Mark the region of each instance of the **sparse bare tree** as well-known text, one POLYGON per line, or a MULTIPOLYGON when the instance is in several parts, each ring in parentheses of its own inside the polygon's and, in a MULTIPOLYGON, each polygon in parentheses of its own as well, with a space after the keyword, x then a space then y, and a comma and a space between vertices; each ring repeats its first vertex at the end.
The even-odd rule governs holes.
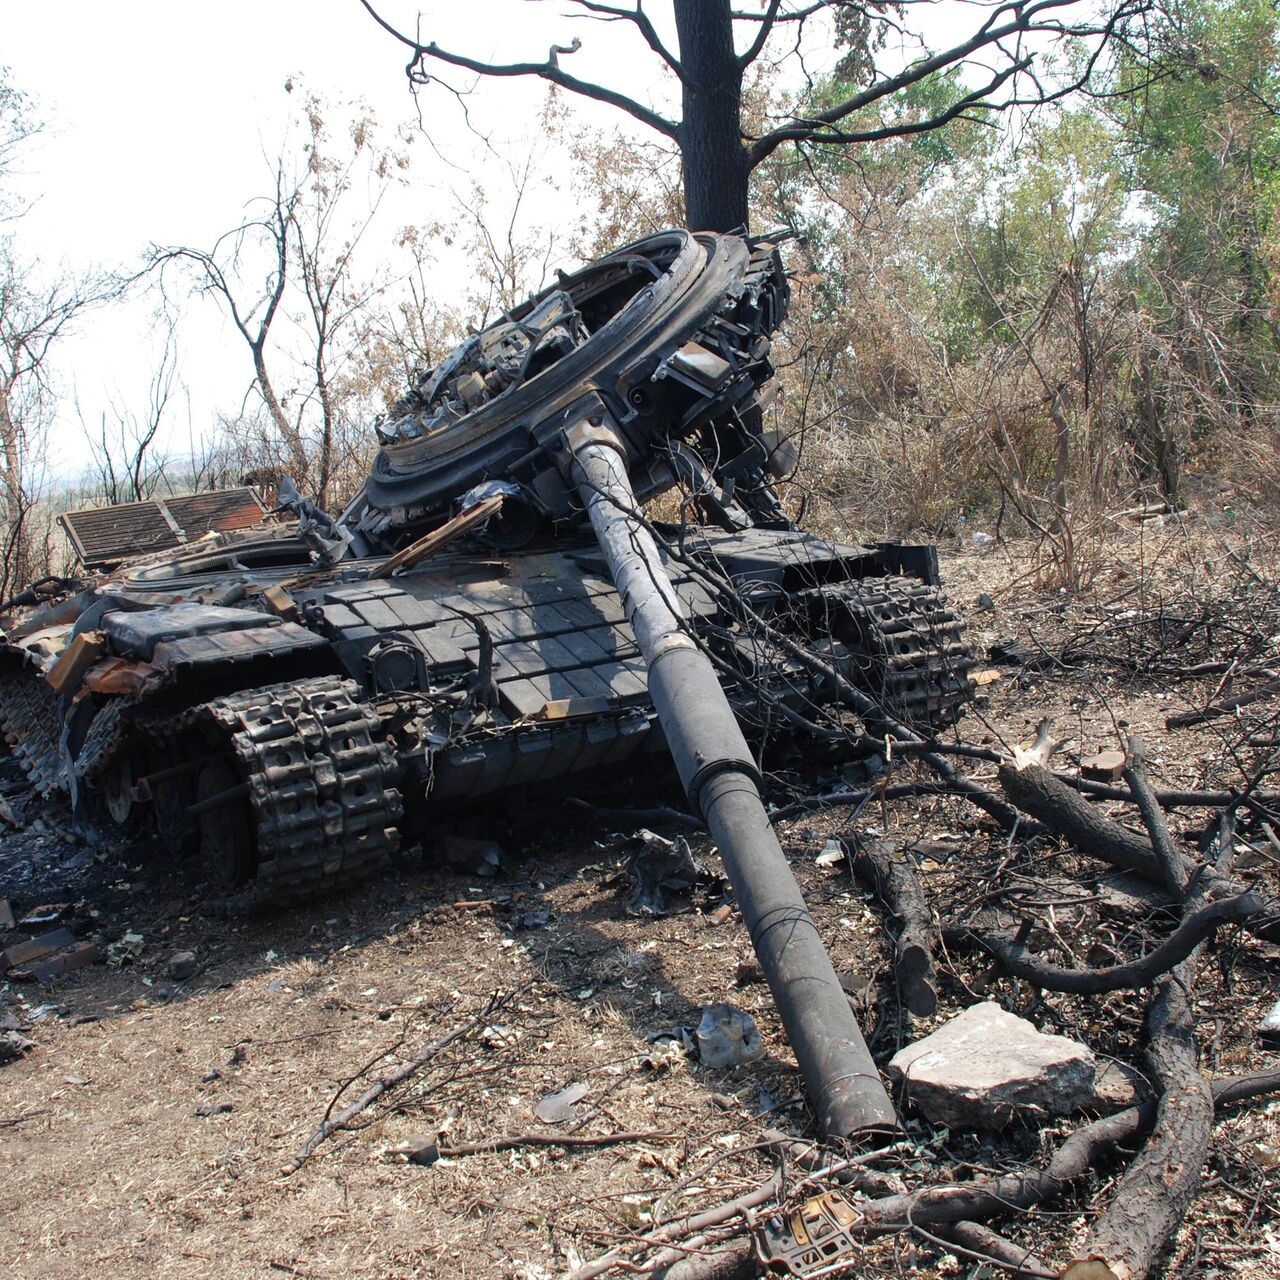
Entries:
POLYGON ((111 404, 110 413, 101 411, 96 431, 80 416, 82 428, 93 458, 93 477, 97 491, 111 506, 150 498, 162 484, 171 491, 168 474, 169 458, 156 449, 156 440, 175 396, 180 390, 177 376, 178 356, 174 325, 170 319, 159 361, 151 376, 145 412, 139 413, 126 405, 111 404))
POLYGON ((303 105, 306 137, 296 173, 286 151, 273 164, 273 191, 252 204, 256 214, 220 237, 208 251, 187 246, 153 247, 149 262, 164 287, 169 267, 186 266, 193 272, 196 292, 217 299, 250 352, 256 390, 277 444, 281 464, 323 504, 328 502, 347 424, 343 403, 358 325, 387 286, 385 273, 361 278, 354 258, 388 188, 406 162, 403 156, 375 141, 374 121, 363 111, 352 123, 346 148, 332 148, 320 98, 309 94, 303 105))
POLYGON ((300 479, 307 475, 309 460, 299 427, 284 411, 268 364, 269 342, 289 280, 293 217, 302 195, 301 182, 288 178, 283 160, 275 167, 273 195, 257 203, 262 212, 220 236, 208 251, 188 246, 154 248, 149 265, 159 273, 163 289, 166 266, 180 262, 194 269, 197 292, 214 297, 224 308, 248 348, 254 369, 254 384, 300 479), (244 260, 251 255, 264 259, 258 266, 261 275, 253 275, 244 260))
POLYGON ((0 240, 0 497, 6 529, 0 577, 0 593, 29 576, 32 569, 27 532, 29 514, 38 495, 48 419, 52 406, 51 351, 83 311, 119 296, 125 285, 119 278, 63 275, 42 283, 37 266, 19 259, 11 236, 0 240))

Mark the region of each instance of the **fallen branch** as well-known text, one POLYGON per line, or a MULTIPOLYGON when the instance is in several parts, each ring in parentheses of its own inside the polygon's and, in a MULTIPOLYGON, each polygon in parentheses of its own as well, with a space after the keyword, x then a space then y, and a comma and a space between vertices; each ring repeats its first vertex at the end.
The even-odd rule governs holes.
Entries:
POLYGON ((575 1148, 596 1148, 630 1142, 667 1142, 679 1140, 682 1135, 667 1131, 625 1131, 599 1135, 582 1135, 551 1133, 531 1133, 510 1135, 441 1147, 438 1152, 440 1158, 453 1158, 475 1154, 495 1152, 529 1146, 557 1146, 575 1148))
POLYGON ((1166 718, 1166 728, 1170 730, 1193 726, 1210 720, 1233 714, 1237 710, 1254 703, 1280 694, 1280 680, 1274 680, 1258 688, 1215 703, 1196 711, 1177 714, 1166 718))
POLYGON ((883 1196, 895 1193, 898 1184, 890 1176, 866 1166, 892 1155, 894 1148, 886 1148, 846 1158, 833 1158, 831 1151, 815 1141, 797 1138, 774 1129, 765 1130, 764 1139, 768 1150, 806 1172, 809 1176, 805 1181, 820 1182, 835 1182, 867 1196, 883 1196))
MULTIPOLYGON (((1021 770, 1002 765, 998 772, 999 782, 1012 802, 1088 854, 1158 884, 1164 883, 1164 868, 1147 838, 1109 820, 1075 791, 1047 770, 1034 766, 1021 770)), ((1248 916, 1250 933, 1263 940, 1280 943, 1280 902, 1265 898, 1211 867, 1178 856, 1179 869, 1185 884, 1194 876, 1210 897, 1219 898, 1252 894, 1257 908, 1248 916)))
POLYGON ((1087 853, 1157 883, 1162 883, 1162 868, 1146 837, 1112 821, 1048 770, 1037 766, 1018 769, 1010 765, 1002 765, 997 774, 1001 787, 1015 806, 1031 815, 1087 853))
POLYGON ((1145 773, 1145 752, 1142 742, 1135 734, 1128 738, 1123 776, 1130 789, 1148 832, 1154 852, 1158 858, 1165 886, 1175 901, 1182 902, 1187 886, 1187 867, 1172 840, 1166 820, 1145 773))
POLYGON ((514 998, 514 993, 500 997, 495 994, 481 1011, 467 1022, 428 1044, 423 1050, 371 1086, 354 1102, 335 1115, 328 1114, 299 1151, 281 1171, 281 1176, 288 1176, 297 1171, 330 1135, 347 1127, 352 1120, 366 1110, 390 1089, 410 1078, 446 1048, 479 1028, 500 1008, 514 998))
POLYGON ((635 1270, 635 1265, 631 1260, 635 1254, 682 1239, 728 1222, 777 1197, 784 1186, 780 1169, 756 1188, 722 1205, 669 1222, 631 1241, 629 1253, 617 1248, 571 1272, 567 1280, 590 1280, 609 1271, 615 1265, 623 1265, 629 1270, 635 1270))
POLYGON ((664 823, 695 831, 706 831, 706 825, 702 820, 687 812, 668 806, 655 806, 651 808, 611 808, 597 805, 579 797, 569 797, 556 800, 556 804, 567 802, 570 806, 592 814, 606 822, 627 825, 653 826, 664 823))
POLYGON ((962 1221, 935 1228, 936 1234, 922 1233, 931 1240, 938 1240, 950 1250, 958 1250, 962 1255, 980 1262, 993 1262, 1007 1270, 1018 1280, 1055 1280, 1057 1273, 1048 1269, 1034 1254, 997 1233, 990 1228, 977 1222, 962 1221))
POLYGON ((1189 913, 1168 937, 1140 959, 1116 965, 1085 968, 1060 967, 1024 951, 1013 932, 982 932, 961 924, 945 926, 941 935, 949 946, 976 944, 991 953, 1005 971, 1044 990, 1091 996, 1111 991, 1148 986, 1182 962, 1223 923, 1248 922, 1258 909, 1259 897, 1250 892, 1232 898, 1216 899, 1189 913))
MULTIPOLYGON (((1156 789, 1154 794, 1158 802, 1165 808, 1181 807, 1220 808, 1239 804, 1256 810, 1280 802, 1280 794, 1272 791, 1254 791, 1249 793, 1229 791, 1174 791, 1156 789)), ((1103 800, 1132 801, 1132 795, 1126 788, 1082 778, 1070 773, 1055 771, 1052 776, 1074 790, 1103 800)))
POLYGON ((933 925, 930 911, 910 857, 895 858, 889 846, 882 841, 853 838, 849 841, 852 869, 858 877, 868 883, 892 918, 897 931, 889 934, 893 950, 893 968, 903 1002, 912 1015, 930 1017, 937 1008, 935 964, 932 952, 933 925))
POLYGON ((1194 953, 1162 982, 1149 1007, 1147 1056, 1161 1088, 1153 1134, 1123 1176, 1106 1211, 1092 1224, 1081 1251, 1062 1273, 1063 1280, 1145 1280, 1177 1232, 1199 1184, 1212 1133, 1214 1103, 1210 1087, 1200 1074, 1193 1030, 1191 996, 1198 953, 1194 953))
POLYGON ((773 822, 788 820, 820 809, 838 806, 857 806, 871 799, 890 801, 905 798, 958 794, 949 784, 939 781, 922 781, 913 783, 892 784, 887 786, 872 786, 855 790, 843 789, 806 797, 770 811, 770 817, 773 822))
POLYGON ((686 1258, 672 1265, 649 1273, 657 1280, 752 1280, 760 1274, 753 1249, 749 1242, 740 1242, 727 1247, 686 1258))

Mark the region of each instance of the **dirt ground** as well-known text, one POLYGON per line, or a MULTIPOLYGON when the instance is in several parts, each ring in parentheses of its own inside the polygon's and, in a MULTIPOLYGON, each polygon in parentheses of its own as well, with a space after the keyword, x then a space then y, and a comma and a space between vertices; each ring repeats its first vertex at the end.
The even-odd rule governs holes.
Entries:
MULTIPOLYGON (((411 850, 390 874, 356 892, 264 918, 213 919, 163 848, 94 851, 57 835, 58 812, 0 837, 0 891, 19 912, 43 901, 73 901, 78 929, 109 942, 137 934, 138 955, 38 984, 0 984, 0 1011, 35 1047, 0 1070, 0 1274, 20 1280, 96 1277, 550 1277, 688 1209, 717 1204, 762 1181, 773 1167, 759 1145, 767 1128, 806 1133, 809 1117, 768 990, 750 972, 751 945, 721 886, 702 887, 658 919, 629 916, 620 840, 638 824, 533 798, 518 825, 494 818, 506 865, 495 880, 435 866, 411 850), (708 1071, 680 1052, 669 1033, 697 1022, 700 1007, 727 999, 754 1016, 766 1054, 735 1071, 708 1071), (453 1032, 459 1036, 291 1173, 290 1160, 320 1123, 396 1065, 453 1032), (531 1132, 601 1140, 600 1145, 521 1145, 414 1165, 390 1149, 424 1134, 449 1147, 531 1132), (533 1112, 548 1094, 581 1083, 575 1118, 548 1125, 533 1112), (177 951, 194 952, 195 975, 175 981, 168 962, 177 951)), ((966 613, 979 652, 1008 637, 1051 657, 1077 641, 1087 656, 1034 671, 1006 662, 959 728, 969 743, 1023 742, 1046 714, 1068 740, 1061 765, 1118 742, 1126 726, 1144 736, 1156 785, 1176 789, 1241 783, 1240 718, 1168 732, 1165 716, 1211 700, 1224 675, 1179 678, 1231 640, 1216 617, 1183 637, 1170 619, 1205 582, 1247 584, 1264 604, 1234 627, 1262 626, 1275 581, 1274 542, 1248 533, 1145 527, 1118 531, 1088 592, 1076 597, 1038 586, 1024 553, 967 543, 944 554, 944 586, 966 613)), ((878 915, 846 867, 815 862, 830 835, 873 827, 920 845, 919 862, 936 909, 948 916, 994 902, 1034 906, 1047 878, 1102 874, 1051 840, 1019 847, 957 799, 912 799, 861 812, 834 807, 780 822, 779 835, 880 1058, 985 997, 1142 1069, 1142 997, 1043 997, 972 956, 942 955, 938 1015, 912 1021, 894 999, 878 915)), ((1202 1186, 1166 1274, 1270 1277, 1280 1274, 1280 1101, 1263 1099, 1220 1120, 1202 1186)), ((1280 1055, 1259 1046, 1253 1029, 1278 998, 1277 951, 1226 930, 1211 948, 1197 1004, 1203 1070, 1211 1077, 1276 1067, 1280 1055)), ((1041 1162, 1077 1119, 981 1137, 938 1130, 907 1113, 907 1141, 889 1166, 909 1187, 1041 1162)), ((1052 1265, 1064 1261, 1122 1165, 1103 1166, 1071 1197, 1001 1226, 1052 1265)), ((980 1274, 976 1266, 906 1234, 865 1247, 850 1275, 980 1274)), ((1053 915, 1068 951, 1111 927, 1092 889, 1053 915)), ((670 787, 627 777, 593 799, 601 806, 676 804, 670 787)), ((842 785, 831 763, 800 778, 788 766, 772 781, 779 805, 795 781, 822 792, 842 785)), ((1275 887, 1275 867, 1254 849, 1244 875, 1275 887)), ((1172 821, 1185 834, 1201 827, 1205 811, 1181 809, 1172 821)), ((33 931, 0 932, 2 946, 33 931)))

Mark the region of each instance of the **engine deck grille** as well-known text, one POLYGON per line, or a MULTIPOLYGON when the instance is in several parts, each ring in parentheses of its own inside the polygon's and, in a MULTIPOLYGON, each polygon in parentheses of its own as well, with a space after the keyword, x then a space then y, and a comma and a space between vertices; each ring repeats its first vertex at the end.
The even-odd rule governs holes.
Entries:
POLYGON ((106 507, 88 508, 58 516, 80 563, 88 570, 107 569, 133 556, 179 547, 212 530, 223 531, 247 528, 261 523, 268 510, 258 492, 254 488, 244 487, 195 494, 152 499, 106 507))

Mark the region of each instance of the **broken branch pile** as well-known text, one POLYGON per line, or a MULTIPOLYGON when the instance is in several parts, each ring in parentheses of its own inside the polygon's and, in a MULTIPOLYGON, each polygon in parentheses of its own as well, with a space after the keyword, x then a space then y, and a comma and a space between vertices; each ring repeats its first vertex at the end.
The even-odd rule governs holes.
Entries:
MULTIPOLYGON (((895 1000, 905 1016, 930 1016, 947 979, 936 958, 939 942, 959 955, 976 949, 993 963, 987 981, 1016 981, 1035 990, 1089 999, 1120 991, 1147 992, 1143 1053, 1154 1094, 1074 1129, 1045 1163, 991 1176, 890 1191, 895 1170, 905 1167, 898 1148, 859 1156, 852 1163, 776 1132, 773 1171, 753 1192, 614 1248, 571 1274, 579 1280, 619 1269, 682 1280, 758 1275, 767 1240, 804 1240, 822 1213, 844 1213, 824 1252, 794 1266, 794 1274, 834 1274, 873 1238, 907 1232, 930 1244, 1018 1275, 1069 1280, 1143 1280, 1159 1271, 1201 1183, 1216 1117, 1232 1105, 1280 1090, 1280 1071, 1210 1081, 1202 1074, 1195 1013, 1201 964, 1217 933, 1228 927, 1263 944, 1280 941, 1280 902, 1232 873, 1238 819, 1258 823, 1258 810, 1274 802, 1253 781, 1238 791, 1189 798, 1214 813, 1199 851, 1189 851, 1172 832, 1159 794, 1146 775, 1144 745, 1134 736, 1125 743, 1123 792, 1140 818, 1142 830, 1119 823, 1048 767, 1053 745, 1044 725, 1034 746, 1001 759, 995 775, 1003 800, 929 750, 903 753, 931 767, 949 794, 968 796, 1007 833, 1007 859, 1033 846, 1073 850, 1149 883, 1143 897, 1154 913, 1119 940, 1099 932, 1091 952, 1111 947, 1111 963, 1058 961, 1039 952, 1062 942, 1056 922, 1024 908, 1018 927, 995 927, 981 913, 940 924, 912 852, 878 836, 848 832, 849 867, 886 912, 895 1000), (1081 1240, 1057 1244, 1069 1257, 1056 1266, 985 1224, 1083 1193, 1092 1174, 1119 1161, 1122 1167, 1081 1240), (843 1209, 833 1210, 823 1188, 840 1187, 843 1209), (772 1228, 766 1231, 760 1207, 773 1207, 772 1228), (1125 1169, 1121 1151, 1134 1144, 1138 1152, 1125 1169), (1168 920, 1157 937, 1147 931, 1162 916, 1168 920), (1015 845, 1019 828, 1032 839, 1015 845)), ((885 780, 856 797, 919 794, 920 784, 885 780)), ((1060 902, 1092 901, 1084 892, 1060 902)))

